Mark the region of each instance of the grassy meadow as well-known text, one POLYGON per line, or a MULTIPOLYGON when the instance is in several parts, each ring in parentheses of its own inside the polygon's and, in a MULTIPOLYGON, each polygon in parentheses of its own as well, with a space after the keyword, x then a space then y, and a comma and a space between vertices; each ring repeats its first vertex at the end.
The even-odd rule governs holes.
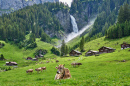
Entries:
MULTIPOLYGON (((39 60, 39 61, 32 64, 31 61, 27 61, 22 57, 29 56, 27 55, 32 56, 35 49, 31 50, 28 50, 24 51, 24 49, 19 49, 15 46, 7 43, 5 45, 0 51, 4 54, 5 58, 15 60, 13 61, 18 61, 19 67, 12 70, 1 72, 0 73, 0 86, 130 86, 130 48, 122 50, 121 49, 120 44, 124 42, 130 43, 130 37, 125 37, 120 39, 110 40, 104 38, 106 37, 103 37, 89 42, 85 44, 85 50, 88 51, 89 49, 96 50, 103 46, 111 47, 116 49, 116 51, 112 53, 105 53, 95 57, 96 56, 92 56, 86 57, 85 55, 85 51, 81 56, 77 57, 60 57, 53 55, 49 50, 46 56, 45 54, 46 59, 47 58, 55 58, 57 59, 53 59, 39 60), (71 79, 61 80, 54 80, 55 75, 57 70, 55 67, 59 65, 57 64, 65 64, 65 67, 69 69, 72 77, 71 79), (47 69, 48 70, 38 73, 35 70, 35 68, 44 67, 44 65, 47 69), (73 67, 70 64, 74 62, 81 62, 82 64, 81 66, 73 67), (35 71, 31 74, 27 74, 25 70, 32 69, 35 71), (24 66, 25 62, 31 62, 26 67, 24 66), (59 63, 56 63, 55 60, 59 60, 59 63), (46 61, 51 61, 47 64, 46 61), (125 62, 122 61, 125 60, 125 62)), ((39 43, 37 48, 44 48, 48 50, 53 46, 51 45, 37 40, 37 43, 39 43)), ((3 66, 5 63, 5 61, 0 61, 0 66, 3 66)))

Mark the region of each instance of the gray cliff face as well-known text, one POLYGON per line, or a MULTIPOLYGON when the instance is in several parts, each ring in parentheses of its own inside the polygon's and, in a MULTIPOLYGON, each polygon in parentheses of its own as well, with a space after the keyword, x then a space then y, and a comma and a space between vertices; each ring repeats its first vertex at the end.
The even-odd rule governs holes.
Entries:
POLYGON ((73 31, 71 27, 72 27, 71 22, 70 16, 69 12, 66 12, 60 11, 56 14, 55 15, 59 21, 63 28, 65 32, 65 33, 69 33, 73 31))
POLYGON ((88 13, 88 8, 85 8, 84 11, 83 11, 79 14, 74 14, 73 16, 75 17, 79 30, 82 29, 86 24, 87 26, 88 21, 85 20, 85 16, 88 16, 89 11, 88 13))
POLYGON ((2 15, 2 13, 11 13, 9 12, 14 11, 20 9, 24 7, 33 5, 34 4, 42 4, 46 2, 57 2, 60 0, 0 0, 0 15, 2 15))

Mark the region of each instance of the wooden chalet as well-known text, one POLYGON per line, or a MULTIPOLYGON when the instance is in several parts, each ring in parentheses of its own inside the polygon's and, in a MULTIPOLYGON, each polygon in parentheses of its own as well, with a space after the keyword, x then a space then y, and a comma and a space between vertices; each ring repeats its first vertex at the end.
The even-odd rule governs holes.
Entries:
POLYGON ((27 57, 26 61, 27 60, 32 60, 32 58, 31 57, 27 57))
POLYGON ((95 55, 100 53, 98 51, 90 50, 84 54, 86 55, 84 56, 90 56, 95 55))
POLYGON ((82 53, 78 51, 74 50, 73 50, 68 54, 71 56, 77 56, 82 55, 82 53))
POLYGON ((121 49, 130 48, 130 44, 124 42, 124 43, 121 44, 121 49))
POLYGON ((15 62, 6 62, 6 65, 10 66, 17 65, 17 63, 15 62))
POLYGON ((102 53, 110 53, 115 51, 115 49, 108 47, 103 46, 103 48, 102 46, 99 50, 99 54, 102 53))

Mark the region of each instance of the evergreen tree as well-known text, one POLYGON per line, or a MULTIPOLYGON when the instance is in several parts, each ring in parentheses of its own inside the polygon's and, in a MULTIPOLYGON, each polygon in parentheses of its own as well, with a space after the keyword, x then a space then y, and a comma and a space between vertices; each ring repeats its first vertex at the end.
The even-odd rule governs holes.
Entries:
POLYGON ((0 59, 3 60, 4 60, 4 58, 3 54, 1 54, 1 58, 0 59))
POLYGON ((64 39, 62 42, 61 51, 61 56, 67 55, 66 54, 66 47, 64 39))
POLYGON ((119 25, 118 33, 118 37, 121 38, 123 34, 122 33, 122 29, 119 25))
POLYGON ((82 53, 84 50, 84 45, 85 41, 84 36, 83 36, 80 42, 80 49, 82 53))
POLYGON ((66 44, 65 52, 66 56, 68 54, 68 50, 69 50, 67 45, 66 44))
POLYGON ((41 41, 44 41, 45 43, 46 39, 46 34, 44 33, 42 33, 41 37, 41 41))
POLYGON ((124 8, 123 15, 124 19, 123 24, 126 20, 129 21, 130 19, 130 11, 129 6, 126 2, 123 7, 124 8))
POLYGON ((128 21, 126 19, 124 30, 124 36, 128 36, 129 34, 129 28, 128 21))
POLYGON ((123 11, 124 13, 123 6, 121 6, 119 11, 118 18, 118 23, 123 23, 124 21, 124 15, 123 11))

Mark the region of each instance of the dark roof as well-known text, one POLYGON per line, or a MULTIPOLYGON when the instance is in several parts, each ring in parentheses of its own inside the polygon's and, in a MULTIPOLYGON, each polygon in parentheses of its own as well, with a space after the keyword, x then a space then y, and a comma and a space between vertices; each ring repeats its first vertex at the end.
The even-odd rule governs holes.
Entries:
POLYGON ((103 46, 103 47, 100 48, 100 49, 104 47, 108 49, 112 49, 115 50, 115 49, 108 47, 103 46))
POLYGON ((129 44, 125 42, 124 41, 121 45, 123 44, 130 45, 130 44, 129 44))
POLYGON ((27 59, 33 59, 31 57, 27 57, 27 59))
POLYGON ((87 52, 86 53, 86 54, 95 53, 100 53, 98 51, 90 50, 87 52))

